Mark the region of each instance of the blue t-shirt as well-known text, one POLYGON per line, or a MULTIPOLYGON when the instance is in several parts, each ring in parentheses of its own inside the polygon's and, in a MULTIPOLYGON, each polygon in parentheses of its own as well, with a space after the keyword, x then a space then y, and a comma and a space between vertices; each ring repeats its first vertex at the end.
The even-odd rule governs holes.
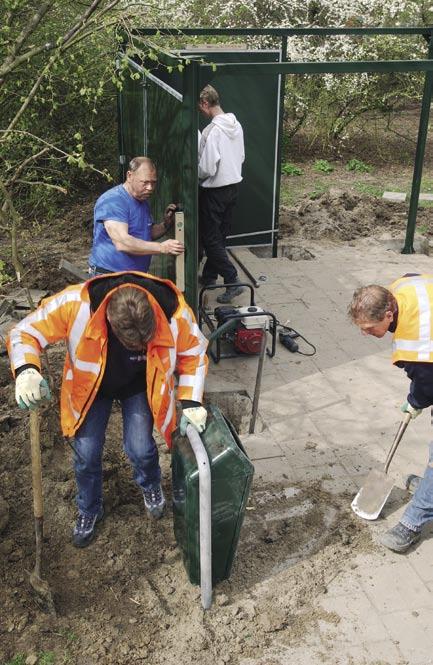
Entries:
POLYGON ((116 249, 102 222, 109 220, 127 223, 129 234, 144 241, 151 241, 151 229, 153 222, 148 201, 140 202, 128 193, 122 184, 110 189, 100 196, 96 202, 94 212, 93 244, 89 262, 91 266, 95 266, 111 271, 136 270, 144 272, 148 272, 151 259, 151 255, 133 255, 116 249))

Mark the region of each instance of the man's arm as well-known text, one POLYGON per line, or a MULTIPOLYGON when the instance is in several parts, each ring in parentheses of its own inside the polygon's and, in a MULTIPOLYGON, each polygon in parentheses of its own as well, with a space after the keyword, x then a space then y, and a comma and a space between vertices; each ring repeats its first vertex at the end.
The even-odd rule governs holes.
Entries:
POLYGON ((416 409, 423 409, 429 406, 433 405, 433 363, 417 363, 405 362, 403 365, 407 375, 411 380, 409 393, 407 399, 410 405, 416 409))
POLYGON ((198 169, 198 177, 202 180, 215 175, 217 171, 218 165, 221 157, 218 144, 218 134, 215 130, 210 132, 205 143, 203 151, 199 160, 198 169))
POLYGON ((11 363, 11 368, 14 376, 20 373, 21 368, 34 368, 40 371, 41 367, 40 355, 42 350, 47 346, 66 338, 70 327, 70 322, 73 321, 79 308, 85 308, 89 306, 81 301, 81 284, 73 287, 68 287, 61 292, 42 301, 41 306, 22 320, 10 331, 7 341, 7 347, 11 363))
POLYGON ((129 234, 128 229, 128 224, 123 222, 106 220, 104 226, 114 245, 117 250, 133 255, 166 254, 178 255, 184 252, 184 245, 178 241, 173 239, 169 239, 161 243, 150 241, 144 241, 129 234))
POLYGON ((171 203, 167 207, 165 211, 163 221, 158 224, 153 224, 151 228, 151 232, 152 240, 156 240, 163 236, 174 224, 175 216, 176 204, 171 203))

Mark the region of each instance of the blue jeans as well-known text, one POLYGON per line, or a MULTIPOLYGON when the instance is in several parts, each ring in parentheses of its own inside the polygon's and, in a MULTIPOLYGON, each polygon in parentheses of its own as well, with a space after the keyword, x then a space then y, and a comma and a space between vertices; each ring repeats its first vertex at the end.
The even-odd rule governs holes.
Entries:
POLYGON ((418 488, 400 520, 406 527, 415 531, 420 531, 423 526, 428 522, 433 520, 433 441, 429 446, 429 461, 422 479, 418 488))
MULTIPOLYGON (((75 434, 75 448, 74 465, 77 488, 76 502, 80 513, 92 516, 97 515, 102 505, 102 458, 106 429, 111 411, 113 398, 99 398, 94 401, 83 423, 75 434)), ((158 452, 153 435, 153 419, 145 393, 141 392, 128 398, 121 400, 123 423, 123 446, 133 468, 133 477, 142 490, 152 488, 160 483, 161 475, 158 452)))

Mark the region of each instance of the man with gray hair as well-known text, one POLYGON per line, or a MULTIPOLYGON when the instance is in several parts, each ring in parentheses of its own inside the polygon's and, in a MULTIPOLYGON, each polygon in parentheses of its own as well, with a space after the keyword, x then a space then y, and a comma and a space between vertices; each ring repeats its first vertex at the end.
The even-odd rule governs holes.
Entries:
MULTIPOLYGON (((351 319, 360 329, 363 334, 381 338, 388 332, 393 333, 392 356, 392 363, 404 369, 411 382, 407 400, 400 409, 415 419, 425 407, 433 406, 433 275, 425 274, 408 274, 394 282, 387 288, 375 284, 359 288, 354 293, 348 312, 351 319)), ((429 460, 423 477, 409 475, 406 479, 406 488, 414 495, 396 526, 384 533, 380 539, 381 544, 396 552, 404 552, 420 539, 422 529, 426 523, 433 521, 433 443, 430 443, 429 460)))
POLYGON ((130 162, 125 182, 108 190, 98 198, 95 205, 94 214, 93 244, 89 261, 91 275, 128 270, 137 270, 148 273, 152 254, 181 254, 184 250, 183 244, 175 239, 168 239, 160 243, 155 241, 162 237, 174 223, 175 204, 167 205, 162 223, 155 224, 150 211, 148 200, 153 193, 157 184, 157 173, 155 165, 147 156, 134 157, 130 162))
POLYGON ((206 254, 207 259, 203 269, 201 280, 203 285, 211 285, 216 283, 218 275, 222 276, 225 284, 232 284, 216 299, 221 303, 230 303, 233 298, 241 294, 244 289, 236 284, 239 280, 236 268, 230 260, 226 250, 226 239, 230 232, 232 213, 238 196, 238 184, 242 179, 242 167, 245 157, 243 133, 242 127, 233 113, 225 113, 221 107, 218 92, 208 84, 200 93, 199 108, 202 114, 211 121, 201 135, 199 146, 199 218, 200 242, 206 254))

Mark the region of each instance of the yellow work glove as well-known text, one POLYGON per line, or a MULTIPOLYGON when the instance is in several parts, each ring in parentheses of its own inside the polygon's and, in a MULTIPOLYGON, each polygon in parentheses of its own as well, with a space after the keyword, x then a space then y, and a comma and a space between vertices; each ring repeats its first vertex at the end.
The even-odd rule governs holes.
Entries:
POLYGON ((187 408, 183 410, 181 419, 180 424, 180 431, 183 436, 187 435, 186 434, 186 429, 188 424, 191 424, 198 433, 204 432, 206 426, 207 412, 205 408, 201 406, 198 407, 187 408))
POLYGON ((28 409, 33 410, 37 408, 42 400, 49 400, 51 397, 50 389, 46 381, 36 369, 29 368, 22 371, 16 378, 15 391, 15 395, 18 406, 22 409, 28 409))

